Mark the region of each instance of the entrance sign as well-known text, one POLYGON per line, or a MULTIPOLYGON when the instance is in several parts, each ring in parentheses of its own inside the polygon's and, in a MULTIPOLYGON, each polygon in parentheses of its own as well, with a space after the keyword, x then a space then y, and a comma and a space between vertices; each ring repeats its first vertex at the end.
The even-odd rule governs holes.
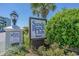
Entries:
MULTIPOLYGON (((3 29, 5 31, 1 31, 0 34, 0 56, 2 53, 2 55, 10 49, 16 45, 18 45, 20 48, 22 45, 23 39, 22 41, 23 35, 22 34, 23 30, 22 32, 23 28, 22 30, 19 26, 16 25, 17 17, 18 17, 16 13, 17 12, 14 12, 9 15, 11 15, 13 24, 10 26, 8 26, 0 29, 3 29)), ((5 25, 6 25, 8 24, 4 24, 6 22, 0 22, 1 25, 2 23, 1 27, 3 24, 5 25)), ((10 22, 9 21, 9 23, 10 23, 10 22)))
POLYGON ((32 18, 31 16, 30 21, 30 39, 44 39, 45 37, 45 31, 46 19, 36 18, 32 18))
POLYGON ((13 43, 19 43, 20 41, 19 42, 20 38, 20 32, 10 32, 10 42, 13 43))

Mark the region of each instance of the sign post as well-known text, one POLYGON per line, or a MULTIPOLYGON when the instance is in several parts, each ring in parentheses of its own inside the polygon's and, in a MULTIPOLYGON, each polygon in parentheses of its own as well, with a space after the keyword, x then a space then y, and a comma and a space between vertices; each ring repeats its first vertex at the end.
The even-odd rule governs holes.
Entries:
POLYGON ((46 38, 45 33, 45 31, 46 19, 36 18, 30 17, 29 24, 29 29, 30 27, 29 32, 30 39, 30 43, 32 47, 32 48, 36 49, 40 46, 43 45, 44 39, 46 38))

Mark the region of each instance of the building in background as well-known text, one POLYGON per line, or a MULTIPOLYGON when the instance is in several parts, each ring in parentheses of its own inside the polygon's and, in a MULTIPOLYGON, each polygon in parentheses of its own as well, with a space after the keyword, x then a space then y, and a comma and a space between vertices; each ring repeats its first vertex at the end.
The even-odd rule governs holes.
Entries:
POLYGON ((0 16, 0 32, 2 32, 4 27, 10 26, 11 24, 11 20, 9 18, 0 16))

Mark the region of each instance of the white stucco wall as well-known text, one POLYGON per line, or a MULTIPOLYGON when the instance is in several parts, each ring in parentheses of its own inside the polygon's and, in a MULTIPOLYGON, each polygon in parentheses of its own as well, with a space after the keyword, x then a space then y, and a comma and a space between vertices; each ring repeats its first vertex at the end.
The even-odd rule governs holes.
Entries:
POLYGON ((6 39, 6 35, 5 34, 7 33, 3 32, 1 33, 0 34, 0 53, 5 52, 5 47, 6 43, 5 45, 6 39))

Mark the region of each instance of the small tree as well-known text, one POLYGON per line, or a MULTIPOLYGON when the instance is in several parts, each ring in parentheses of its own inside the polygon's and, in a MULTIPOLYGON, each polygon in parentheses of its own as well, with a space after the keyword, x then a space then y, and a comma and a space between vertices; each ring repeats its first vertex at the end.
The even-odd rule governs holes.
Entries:
POLYGON ((29 29, 27 28, 29 27, 23 27, 23 30, 24 34, 28 34, 29 29))

